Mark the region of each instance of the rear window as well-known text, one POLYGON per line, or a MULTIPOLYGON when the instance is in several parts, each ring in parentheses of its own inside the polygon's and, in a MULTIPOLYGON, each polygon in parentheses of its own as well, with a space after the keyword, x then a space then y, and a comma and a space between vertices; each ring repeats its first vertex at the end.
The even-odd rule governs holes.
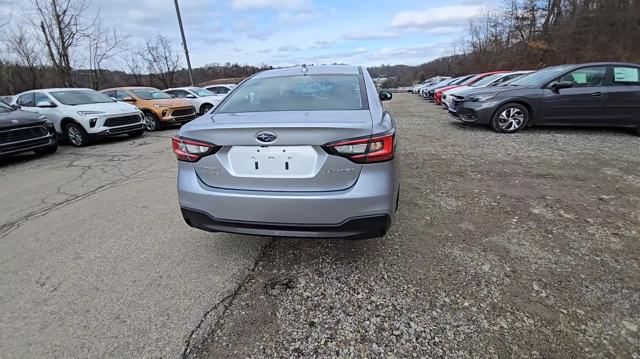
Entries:
POLYGON ((285 111, 310 111, 333 110, 360 110, 368 108, 363 103, 359 75, 297 75, 291 76, 273 77, 249 80, 236 89, 217 110, 218 113, 285 111))
POLYGON ((614 85, 631 85, 636 86, 640 85, 640 69, 631 67, 620 67, 616 66, 613 68, 614 76, 614 85))

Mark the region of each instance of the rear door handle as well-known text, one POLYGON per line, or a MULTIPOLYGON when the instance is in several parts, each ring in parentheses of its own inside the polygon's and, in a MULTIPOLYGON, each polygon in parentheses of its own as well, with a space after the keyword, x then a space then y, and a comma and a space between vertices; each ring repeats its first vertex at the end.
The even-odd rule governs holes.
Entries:
POLYGON ((591 94, 593 97, 602 97, 604 94, 601 92, 595 92, 591 94))

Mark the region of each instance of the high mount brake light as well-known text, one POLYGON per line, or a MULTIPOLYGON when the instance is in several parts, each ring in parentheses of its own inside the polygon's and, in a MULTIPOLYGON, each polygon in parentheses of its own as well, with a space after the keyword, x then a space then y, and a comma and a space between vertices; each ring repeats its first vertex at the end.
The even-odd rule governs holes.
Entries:
POLYGON ((361 138, 357 139, 340 141, 328 144, 322 147, 330 154, 347 158, 356 163, 374 163, 387 161, 393 159, 395 154, 395 132, 376 135, 369 138, 361 138))
POLYGON ((179 137, 172 137, 172 149, 179 161, 196 162, 203 157, 208 155, 215 154, 221 147, 213 144, 179 137))

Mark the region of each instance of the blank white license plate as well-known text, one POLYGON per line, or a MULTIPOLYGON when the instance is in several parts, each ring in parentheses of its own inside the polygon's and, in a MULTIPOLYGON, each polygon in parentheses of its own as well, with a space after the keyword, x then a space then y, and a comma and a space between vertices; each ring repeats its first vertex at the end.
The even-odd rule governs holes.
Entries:
POLYGON ((318 158, 318 154, 315 149, 311 146, 233 146, 229 151, 228 155, 233 174, 240 177, 290 178, 298 178, 313 177, 316 171, 316 165, 318 158))

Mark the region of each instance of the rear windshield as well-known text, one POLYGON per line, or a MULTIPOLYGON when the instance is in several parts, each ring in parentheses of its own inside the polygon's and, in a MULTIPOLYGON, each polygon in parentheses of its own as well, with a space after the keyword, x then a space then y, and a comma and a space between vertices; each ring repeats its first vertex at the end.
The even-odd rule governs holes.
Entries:
POLYGON ((252 112, 283 111, 309 111, 332 110, 361 110, 366 108, 363 104, 361 95, 360 80, 359 75, 296 75, 292 76, 272 77, 249 80, 236 89, 221 105, 216 112, 221 113, 252 112))

